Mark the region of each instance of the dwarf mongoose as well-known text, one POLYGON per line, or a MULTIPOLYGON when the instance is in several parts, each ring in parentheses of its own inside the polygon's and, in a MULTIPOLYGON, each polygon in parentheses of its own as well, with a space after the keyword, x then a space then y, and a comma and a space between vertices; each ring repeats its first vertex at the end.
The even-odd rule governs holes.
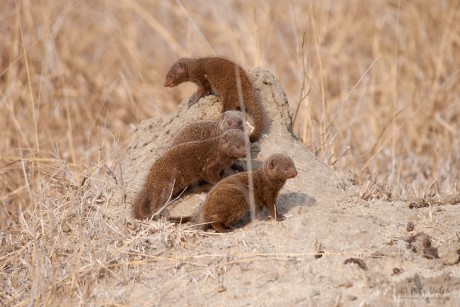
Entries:
POLYGON ((194 183, 201 181, 205 181, 211 184, 216 184, 220 179, 221 173, 225 167, 229 166, 238 158, 246 156, 245 144, 247 137, 243 131, 236 129, 230 129, 221 134, 220 136, 206 140, 180 144, 173 147, 168 150, 157 159, 152 166, 145 182, 143 188, 133 204, 133 214, 135 218, 142 219, 149 218, 165 205, 170 197, 176 195, 194 183))
POLYGON ((244 115, 239 111, 233 110, 222 113, 221 117, 217 120, 202 120, 193 122, 187 125, 180 130, 172 140, 172 145, 177 145, 185 142, 206 140, 207 139, 218 136, 225 131, 231 129, 237 129, 244 130, 244 115))
MULTIPOLYGON (((212 188, 201 208, 198 214, 198 222, 203 224, 207 223, 218 232, 226 232, 231 225, 241 218, 244 214, 250 210, 249 199, 248 172, 233 175, 222 180, 212 188)), ((272 217, 277 220, 283 220, 285 217, 278 213, 276 209, 276 202, 279 191, 284 186, 286 179, 293 178, 298 174, 291 158, 283 154, 272 154, 264 163, 263 167, 252 172, 254 188, 254 198, 257 212, 260 213, 265 206, 272 217)))
POLYGON ((255 129, 250 136, 251 143, 259 139, 264 128, 264 121, 261 107, 254 97, 253 88, 251 83, 246 73, 240 66, 229 60, 218 57, 205 57, 196 59, 188 58, 182 58, 178 60, 173 64, 168 73, 164 85, 166 87, 173 87, 187 81, 194 82, 197 86, 197 91, 195 96, 189 103, 194 104, 201 98, 212 93, 212 90, 216 91, 223 99, 222 113, 229 110, 240 110, 240 103, 236 70, 239 72, 242 97, 246 111, 253 117, 255 129))

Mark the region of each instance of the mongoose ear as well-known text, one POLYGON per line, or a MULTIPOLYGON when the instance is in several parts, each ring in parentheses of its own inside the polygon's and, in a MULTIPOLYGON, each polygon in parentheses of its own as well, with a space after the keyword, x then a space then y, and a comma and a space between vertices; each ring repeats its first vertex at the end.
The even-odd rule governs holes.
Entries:
POLYGON ((186 67, 185 64, 186 63, 180 62, 176 63, 178 64, 179 72, 185 72, 186 67))
POLYGON ((277 160, 278 159, 274 158, 270 160, 269 165, 269 169, 273 169, 276 165, 277 164, 277 160))

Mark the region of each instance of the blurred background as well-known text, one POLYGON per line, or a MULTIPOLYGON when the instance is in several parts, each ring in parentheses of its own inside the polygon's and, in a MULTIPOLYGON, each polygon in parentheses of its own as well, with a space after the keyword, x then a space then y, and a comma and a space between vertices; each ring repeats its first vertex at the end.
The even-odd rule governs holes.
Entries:
POLYGON ((294 132, 317 157, 360 186, 372 197, 399 199, 460 192, 460 2, 456 0, 384 1, 351 0, 343 1, 246 1, 74 0, 62 1, 40 0, 2 0, 0 6, 0 224, 10 226, 18 224, 18 215, 30 216, 39 200, 41 206, 47 206, 46 200, 56 203, 65 202, 66 195, 95 173, 109 170, 129 140, 130 129, 146 118, 160 118, 175 111, 179 103, 190 96, 196 88, 192 83, 172 88, 163 88, 164 78, 171 64, 179 57, 225 56, 246 68, 261 66, 270 70, 279 80, 286 92, 294 119, 294 132))

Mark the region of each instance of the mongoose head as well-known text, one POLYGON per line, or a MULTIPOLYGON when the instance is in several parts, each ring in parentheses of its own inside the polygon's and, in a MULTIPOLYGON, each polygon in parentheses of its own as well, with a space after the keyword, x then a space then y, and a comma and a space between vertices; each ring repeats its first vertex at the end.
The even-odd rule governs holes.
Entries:
POLYGON ((173 87, 178 85, 186 81, 188 81, 188 76, 186 66, 184 59, 179 59, 172 65, 168 73, 167 74, 166 79, 164 85, 166 87, 173 87))
POLYGON ((249 140, 248 136, 241 130, 235 129, 229 129, 222 133, 219 137, 219 149, 227 155, 231 157, 237 158, 242 157, 246 157, 247 153, 245 146, 245 142, 249 140))
POLYGON ((286 155, 282 154, 273 154, 268 158, 264 164, 264 169, 269 177, 273 179, 279 179, 284 180, 296 177, 297 173, 294 163, 292 159, 286 155))
POLYGON ((244 125, 243 127, 245 120, 244 115, 242 112, 234 110, 230 110, 230 111, 223 112, 219 121, 219 129, 223 132, 230 129, 237 129, 245 131, 244 130, 244 125))

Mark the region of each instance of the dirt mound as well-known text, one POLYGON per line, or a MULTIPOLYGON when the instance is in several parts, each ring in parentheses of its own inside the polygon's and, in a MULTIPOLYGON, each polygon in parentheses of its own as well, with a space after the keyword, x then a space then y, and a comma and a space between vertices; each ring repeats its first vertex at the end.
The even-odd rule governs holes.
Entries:
MULTIPOLYGON (((253 165, 257 166, 262 161, 273 153, 285 153, 293 158, 299 174, 294 180, 289 180, 280 198, 280 209, 288 212, 290 208, 298 206, 314 206, 337 201, 344 198, 347 185, 337 177, 335 173, 308 151, 305 147, 292 133, 292 123, 287 98, 277 79, 269 72, 260 68, 255 68, 248 72, 255 88, 256 97, 263 105, 267 126, 259 143, 252 146, 253 165)), ((127 204, 131 204, 134 198, 141 188, 153 162, 169 145, 173 136, 186 124, 196 120, 211 119, 216 119, 220 116, 221 103, 217 96, 208 96, 189 108, 187 101, 183 102, 176 113, 171 115, 164 119, 152 119, 143 121, 133 132, 129 146, 121 161, 117 181, 122 184, 123 190, 116 191, 114 201, 119 202, 123 194, 127 204)), ((169 209, 175 208, 174 214, 185 214, 194 208, 203 199, 198 194, 179 201, 169 209)))
MULTIPOLYGON (((279 194, 279 210, 288 218, 280 223, 272 220, 257 221, 242 226, 230 233, 220 234, 200 231, 192 226, 172 224, 163 220, 146 222, 134 220, 131 216, 130 204, 141 187, 152 163, 167 147, 173 135, 187 122, 203 119, 214 119, 219 116, 220 104, 218 97, 207 97, 188 109, 186 100, 181 104, 177 113, 162 120, 145 120, 133 132, 132 139, 112 181, 109 205, 104 209, 116 237, 108 247, 114 257, 112 278, 101 279, 93 293, 97 302, 136 305, 172 305, 176 303, 194 305, 219 305, 223 302, 233 305, 391 305, 406 305, 435 303, 454 306, 460 290, 460 276, 458 260, 458 222, 460 211, 459 205, 414 208, 404 201, 385 201, 359 198, 353 186, 342 180, 329 168, 310 153, 292 133, 288 104, 282 87, 271 73, 262 69, 249 70, 259 101, 263 104, 268 125, 258 145, 253 146, 254 165, 276 152, 286 153, 294 159, 299 175, 288 182, 279 194)), ((177 214, 190 214, 203 200, 204 195, 193 195, 170 207, 177 214)))

